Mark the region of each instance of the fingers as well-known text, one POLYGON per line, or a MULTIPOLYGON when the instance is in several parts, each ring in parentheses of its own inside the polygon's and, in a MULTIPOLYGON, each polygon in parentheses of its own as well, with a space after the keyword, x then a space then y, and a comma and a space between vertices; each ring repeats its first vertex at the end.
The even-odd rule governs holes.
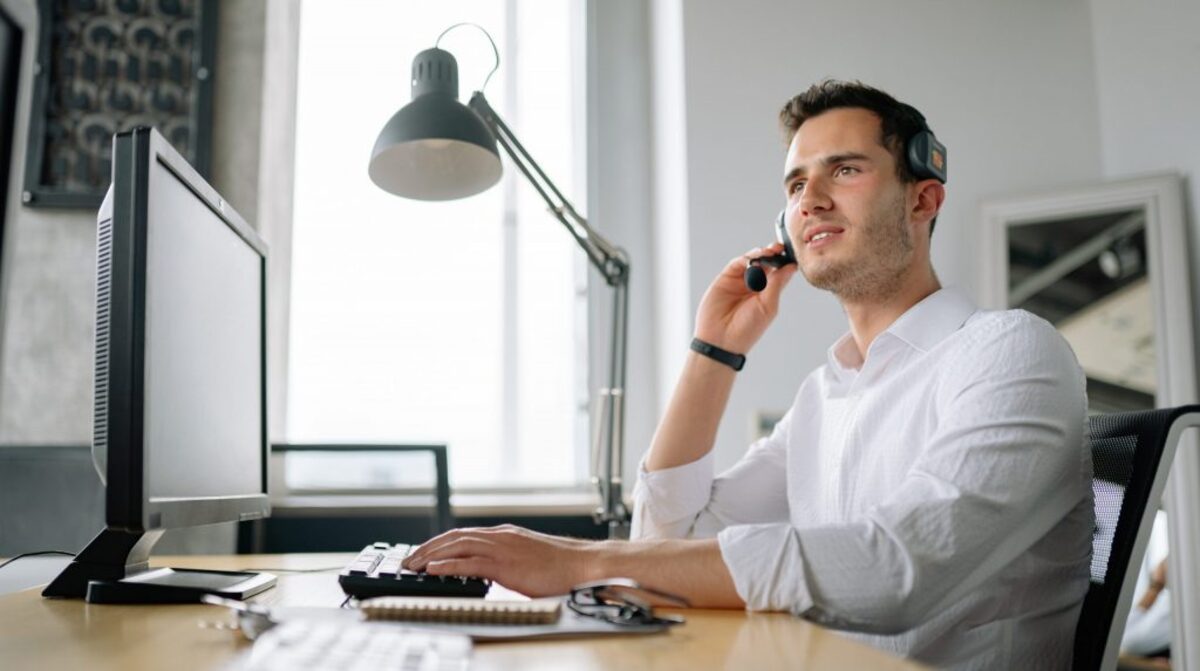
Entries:
POLYGON ((548 536, 510 525, 500 527, 461 529, 445 533, 419 547, 403 564, 406 569, 439 576, 474 576, 488 579, 522 593, 534 596, 564 593, 583 576, 583 562, 587 555, 578 545, 585 542, 548 536))
POLYGON ((497 556, 496 545, 485 539, 468 537, 458 539, 420 557, 409 559, 406 567, 410 570, 431 572, 430 567, 437 563, 451 560, 472 559, 492 559, 497 556))
POLYGON ((407 557, 402 563, 402 567, 412 570, 412 566, 420 559, 427 556, 445 545, 461 537, 465 531, 469 531, 469 529, 455 529, 450 531, 445 532, 422 544, 407 557))
POLYGON ((403 561, 403 567, 409 570, 419 571, 424 570, 426 565, 432 561, 455 557, 461 557, 488 553, 492 544, 486 537, 486 530, 478 529, 458 529, 443 534, 422 545, 403 561))
POLYGON ((494 563, 493 559, 482 557, 468 557, 466 558, 454 558, 431 561, 425 568, 425 572, 431 575, 469 576, 496 580, 493 569, 494 563))
POLYGON ((742 255, 736 257, 730 260, 720 274, 732 277, 740 277, 745 270, 747 264, 750 260, 762 257, 776 255, 782 252, 784 248, 782 244, 778 243, 774 243, 765 247, 756 247, 749 250, 742 255))
POLYGON ((769 281, 767 287, 764 291, 765 297, 769 300, 775 300, 778 296, 799 270, 799 266, 795 262, 769 270, 767 276, 769 281))
POLYGON ((767 277, 767 284, 763 291, 759 294, 762 307, 768 315, 773 316, 777 314, 780 303, 780 298, 783 291, 799 269, 796 264, 790 264, 769 270, 767 277))
POLYGON ((756 257, 761 256, 761 248, 753 248, 742 255, 731 259, 721 271, 720 276, 727 277, 740 277, 744 271, 749 260, 756 257))
POLYGON ((403 567, 409 570, 421 571, 430 561, 454 557, 462 557, 474 554, 491 555, 495 553, 499 537, 521 531, 518 527, 507 524, 493 527, 455 529, 441 534, 418 547, 403 563, 403 567))

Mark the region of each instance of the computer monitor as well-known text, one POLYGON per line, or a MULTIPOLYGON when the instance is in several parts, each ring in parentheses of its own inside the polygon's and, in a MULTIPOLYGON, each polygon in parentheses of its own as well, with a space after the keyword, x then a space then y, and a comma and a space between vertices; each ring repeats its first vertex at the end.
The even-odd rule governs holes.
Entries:
POLYGON ((94 452, 99 470, 106 475, 106 527, 43 592, 43 596, 84 597, 93 602, 154 602, 197 601, 204 592, 241 599, 274 585, 274 575, 148 568, 150 549, 166 529, 259 518, 269 515, 265 333, 266 307, 266 245, 236 212, 155 129, 138 128, 113 137, 113 181, 98 218, 95 364, 94 452))

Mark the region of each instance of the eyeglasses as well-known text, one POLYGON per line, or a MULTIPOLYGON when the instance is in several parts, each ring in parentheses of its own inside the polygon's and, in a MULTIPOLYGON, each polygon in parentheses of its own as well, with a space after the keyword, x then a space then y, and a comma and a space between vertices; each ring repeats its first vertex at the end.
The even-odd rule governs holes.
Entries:
POLYGON ((629 578, 613 578, 605 580, 577 585, 571 589, 567 604, 574 613, 619 625, 639 626, 654 625, 670 626, 685 623, 684 618, 676 615, 655 614, 651 601, 656 598, 684 607, 691 606, 687 600, 679 596, 642 586, 629 578))

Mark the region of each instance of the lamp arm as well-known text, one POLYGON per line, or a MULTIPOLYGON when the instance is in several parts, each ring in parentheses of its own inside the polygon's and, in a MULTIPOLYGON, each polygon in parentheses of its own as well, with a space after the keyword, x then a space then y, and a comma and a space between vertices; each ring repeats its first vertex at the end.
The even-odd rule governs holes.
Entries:
POLYGON ((523 147, 511 130, 489 104, 482 92, 478 91, 471 96, 469 107, 477 113, 492 130, 501 146, 547 204, 551 212, 567 229, 614 292, 612 331, 609 355, 609 386, 602 398, 604 402, 598 444, 602 449, 600 471, 596 477, 602 505, 592 514, 597 523, 608 525, 610 538, 628 538, 629 516, 624 503, 622 489, 626 356, 628 301, 629 260, 625 251, 614 245, 589 226, 585 218, 577 212, 523 147))
POLYGON ((529 154, 507 125, 489 104, 482 92, 478 91, 471 96, 469 105, 493 131, 498 141, 510 158, 547 204, 551 212, 567 229, 608 283, 613 286, 626 281, 629 263, 624 251, 610 242, 589 226, 585 218, 579 214, 529 154))
POLYGON ((626 280, 614 286, 612 330, 610 354, 610 382, 609 393, 603 399, 608 406, 604 422, 604 463, 603 478, 599 483, 601 506, 592 515, 598 524, 608 524, 610 538, 629 538, 629 514, 624 504, 623 487, 626 349, 627 340, 628 284, 626 280))

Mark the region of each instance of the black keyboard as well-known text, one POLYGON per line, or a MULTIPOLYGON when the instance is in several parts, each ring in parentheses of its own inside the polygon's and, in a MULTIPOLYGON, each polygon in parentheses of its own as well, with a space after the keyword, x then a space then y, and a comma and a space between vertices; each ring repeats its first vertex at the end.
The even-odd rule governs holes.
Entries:
POLYGON ((361 599, 379 596, 433 596, 484 597, 490 586, 490 582, 479 578, 462 576, 434 576, 401 568, 401 561, 417 547, 412 545, 377 542, 364 548, 356 559, 349 563, 339 574, 339 583, 346 594, 361 599))

